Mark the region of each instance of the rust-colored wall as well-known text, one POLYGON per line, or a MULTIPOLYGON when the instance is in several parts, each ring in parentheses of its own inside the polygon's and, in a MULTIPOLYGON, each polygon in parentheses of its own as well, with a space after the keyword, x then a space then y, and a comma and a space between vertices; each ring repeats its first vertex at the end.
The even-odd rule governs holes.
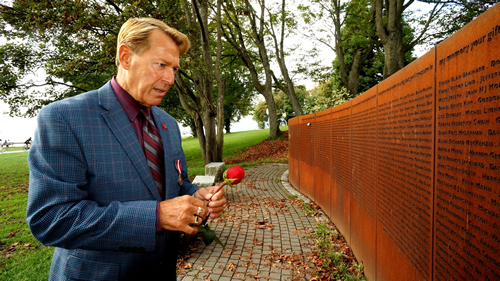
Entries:
MULTIPOLYGON (((351 212, 351 237, 350 244, 353 250, 361 260, 376 260, 376 203, 377 171, 377 165, 376 161, 377 149, 376 127, 377 117, 377 92, 375 87, 357 97, 351 101, 351 169, 352 173, 351 184, 350 208, 351 212)), ((367 276, 374 276, 376 272, 375 264, 366 263, 364 268, 367 276)))
POLYGON ((352 101, 328 110, 290 120, 290 181, 297 189, 320 205, 346 238, 358 259, 364 263, 366 275, 370 280, 500 280, 500 21, 500 6, 496 5, 476 20, 411 64, 352 101))
POLYGON ((500 5, 494 8, 483 17, 464 28, 438 46, 436 58, 437 69, 436 78, 436 131, 438 138, 436 144, 434 210, 434 276, 436 280, 446 279, 471 280, 475 277, 481 279, 500 280, 500 130, 500 5))
POLYGON ((350 234, 351 226, 350 224, 351 220, 351 185, 352 181, 351 160, 351 120, 350 116, 351 110, 351 101, 350 101, 331 109, 332 119, 331 117, 332 143, 332 148, 333 152, 332 159, 332 164, 330 174, 332 176, 331 185, 331 204, 329 210, 329 216, 350 244, 351 238, 350 234))
POLYGON ((434 156, 434 110, 435 50, 433 49, 421 58, 378 85, 378 116, 377 120, 378 162, 377 216, 378 220, 377 235, 377 266, 380 270, 376 273, 379 280, 398 280, 398 276, 405 276, 407 280, 430 280, 432 271, 432 241, 433 175, 432 168, 434 156))

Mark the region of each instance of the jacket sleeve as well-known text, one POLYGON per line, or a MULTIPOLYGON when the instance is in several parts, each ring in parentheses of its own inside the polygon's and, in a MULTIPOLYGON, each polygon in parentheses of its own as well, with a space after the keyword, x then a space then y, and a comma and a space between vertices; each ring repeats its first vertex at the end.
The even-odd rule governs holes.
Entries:
MULTIPOLYGON (((57 106, 50 105, 42 109, 38 117, 38 125, 28 157, 28 163, 30 170, 30 178, 27 211, 27 222, 33 235, 44 245, 53 246, 69 249, 108 250, 114 250, 118 251, 126 247, 133 247, 147 251, 154 251, 156 246, 156 231, 155 227, 157 202, 153 200, 122 201, 112 201, 108 204, 101 204, 89 198, 89 166, 85 157, 80 140, 75 134, 67 118, 61 114, 57 106)), ((107 188, 104 184, 96 188, 107 188)))

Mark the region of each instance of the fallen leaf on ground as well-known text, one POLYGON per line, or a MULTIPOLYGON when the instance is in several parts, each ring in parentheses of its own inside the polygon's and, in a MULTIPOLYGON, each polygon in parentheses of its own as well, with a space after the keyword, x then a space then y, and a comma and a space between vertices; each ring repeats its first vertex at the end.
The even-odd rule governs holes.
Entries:
POLYGON ((20 230, 17 230, 12 232, 6 237, 10 238, 15 236, 19 231, 20 230))

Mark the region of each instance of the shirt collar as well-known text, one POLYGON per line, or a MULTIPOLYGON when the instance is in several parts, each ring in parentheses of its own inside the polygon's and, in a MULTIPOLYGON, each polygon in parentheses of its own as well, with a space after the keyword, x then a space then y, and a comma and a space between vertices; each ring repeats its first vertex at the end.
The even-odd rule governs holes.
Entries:
MULTIPOLYGON (((111 83, 112 88, 116 96, 123 108, 128 118, 132 123, 136 119, 138 114, 143 107, 126 91, 118 84, 116 80, 116 76, 113 76, 111 83)), ((148 113, 150 113, 150 108, 145 108, 148 113)))

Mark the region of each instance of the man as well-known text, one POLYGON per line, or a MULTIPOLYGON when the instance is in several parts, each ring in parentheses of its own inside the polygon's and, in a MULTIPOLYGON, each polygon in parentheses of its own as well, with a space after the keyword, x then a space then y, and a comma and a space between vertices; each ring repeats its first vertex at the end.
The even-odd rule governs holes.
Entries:
POLYGON ((156 107, 174 82, 174 75, 179 66, 179 56, 187 52, 189 41, 185 35, 156 19, 132 18, 123 25, 118 36, 116 63, 118 67, 117 75, 102 88, 54 103, 42 109, 38 117, 38 125, 29 155, 30 179, 27 214, 27 221, 34 236, 45 245, 55 246, 49 280, 175 280, 178 239, 178 231, 192 235, 197 233, 197 227, 209 213, 212 218, 218 217, 226 202, 223 189, 210 198, 216 187, 199 188, 187 179, 187 168, 177 123, 171 116, 156 107))

